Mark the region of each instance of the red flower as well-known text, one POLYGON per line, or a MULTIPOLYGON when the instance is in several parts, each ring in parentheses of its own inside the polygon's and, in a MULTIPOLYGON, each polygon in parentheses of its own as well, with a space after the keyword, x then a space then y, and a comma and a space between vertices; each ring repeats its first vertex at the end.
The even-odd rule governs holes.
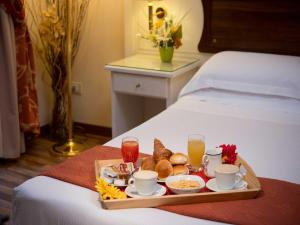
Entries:
POLYGON ((222 148, 222 158, 224 163, 229 164, 234 164, 236 160, 237 156, 236 149, 236 145, 222 144, 223 145, 218 146, 222 148))

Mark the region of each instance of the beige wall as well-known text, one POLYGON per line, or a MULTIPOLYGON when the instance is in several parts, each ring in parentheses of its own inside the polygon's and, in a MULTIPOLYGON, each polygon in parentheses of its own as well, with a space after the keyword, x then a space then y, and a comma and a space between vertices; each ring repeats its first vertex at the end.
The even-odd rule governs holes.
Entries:
MULTIPOLYGON (((115 0, 111 1, 105 0, 93 0, 88 15, 86 24, 83 33, 81 45, 73 67, 73 81, 82 82, 82 95, 73 95, 73 121, 102 126, 111 127, 111 97, 110 93, 111 89, 110 78, 110 74, 104 70, 104 64, 124 57, 124 37, 123 0, 115 0)), ((42 125, 49 123, 51 120, 52 103, 50 81, 47 76, 43 74, 39 68, 37 83, 39 102, 40 120, 42 125)))
MULTIPOLYGON (((116 60, 128 55, 143 51, 150 52, 156 54, 158 50, 152 48, 150 43, 139 40, 136 36, 137 33, 142 31, 141 27, 147 27, 147 2, 139 0, 93 0, 88 16, 87 23, 85 28, 81 46, 73 68, 73 81, 82 82, 82 96, 73 95, 73 117, 74 121, 102 126, 111 127, 111 92, 110 74, 104 70, 104 65, 109 62, 116 60)), ((183 43, 183 47, 178 50, 176 54, 199 54, 197 50, 197 45, 202 32, 203 20, 203 16, 201 0, 165 0, 163 1, 154 3, 154 7, 161 5, 167 8, 168 12, 176 17, 188 12, 188 15, 183 22, 183 30, 184 34, 183 43)), ((37 82, 40 105, 40 116, 42 125, 49 123, 51 120, 51 110, 52 110, 50 81, 46 76, 38 76, 37 82)))
MULTIPOLYGON (((201 0, 164 0, 162 1, 154 1, 153 4, 154 10, 159 6, 164 7, 167 11, 167 17, 172 17, 175 21, 187 14, 187 15, 182 22, 183 28, 183 46, 176 50, 175 55, 199 55, 197 48, 197 46, 201 36, 203 27, 203 10, 201 0)), ((147 2, 139 0, 125 0, 125 7, 126 10, 125 15, 125 26, 126 30, 125 35, 125 45, 126 55, 130 55, 136 52, 147 52, 151 53, 158 54, 158 50, 152 47, 152 44, 147 40, 141 39, 136 36, 137 33, 143 33, 147 32, 148 24, 148 19, 147 2)))
POLYGON ((115 0, 111 1, 105 0, 96 0, 93 3, 89 13, 80 51, 78 53, 73 70, 73 80, 75 81, 82 82, 82 96, 73 95, 73 113, 74 121, 96 125, 111 127, 111 90, 110 73, 104 70, 105 64, 119 59, 124 56, 124 35, 123 0, 115 0))

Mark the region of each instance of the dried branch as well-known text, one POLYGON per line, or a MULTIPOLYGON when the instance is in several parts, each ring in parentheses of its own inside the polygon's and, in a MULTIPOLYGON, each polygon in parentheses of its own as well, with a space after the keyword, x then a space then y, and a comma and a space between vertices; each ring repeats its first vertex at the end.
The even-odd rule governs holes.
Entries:
MULTIPOLYGON (((50 76, 52 80, 61 81, 62 77, 57 77, 58 76, 62 76, 63 71, 62 67, 65 67, 65 58, 66 52, 65 48, 66 44, 66 24, 67 20, 66 4, 66 0, 38 0, 40 1, 35 1, 31 4, 26 3, 26 8, 32 18, 32 22, 30 25, 31 36, 33 40, 33 44, 38 56, 46 71, 50 76)), ((84 24, 89 4, 91 0, 82 0, 80 1, 73 1, 73 10, 72 33, 72 65, 77 54, 81 40, 82 28, 84 24)))

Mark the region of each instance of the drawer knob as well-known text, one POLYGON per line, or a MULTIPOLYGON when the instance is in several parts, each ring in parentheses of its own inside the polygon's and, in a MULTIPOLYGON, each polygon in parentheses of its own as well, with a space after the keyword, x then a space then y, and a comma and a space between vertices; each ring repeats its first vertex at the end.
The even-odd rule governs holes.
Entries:
POLYGON ((137 85, 136 83, 136 88, 140 88, 141 86, 141 84, 139 82, 137 85))

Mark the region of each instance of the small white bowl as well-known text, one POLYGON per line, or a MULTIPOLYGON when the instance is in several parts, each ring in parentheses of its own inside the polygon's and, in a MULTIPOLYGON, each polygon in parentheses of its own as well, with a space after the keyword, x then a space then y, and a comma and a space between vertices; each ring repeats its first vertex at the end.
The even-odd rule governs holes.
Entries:
POLYGON ((178 175, 174 176, 170 176, 166 178, 166 182, 165 182, 167 186, 173 193, 178 194, 183 194, 196 193, 200 191, 204 186, 205 188, 205 182, 201 177, 193 175, 178 175), (200 185, 200 187, 186 188, 175 188, 170 186, 170 183, 178 181, 180 181, 181 180, 186 180, 197 181, 200 185))

